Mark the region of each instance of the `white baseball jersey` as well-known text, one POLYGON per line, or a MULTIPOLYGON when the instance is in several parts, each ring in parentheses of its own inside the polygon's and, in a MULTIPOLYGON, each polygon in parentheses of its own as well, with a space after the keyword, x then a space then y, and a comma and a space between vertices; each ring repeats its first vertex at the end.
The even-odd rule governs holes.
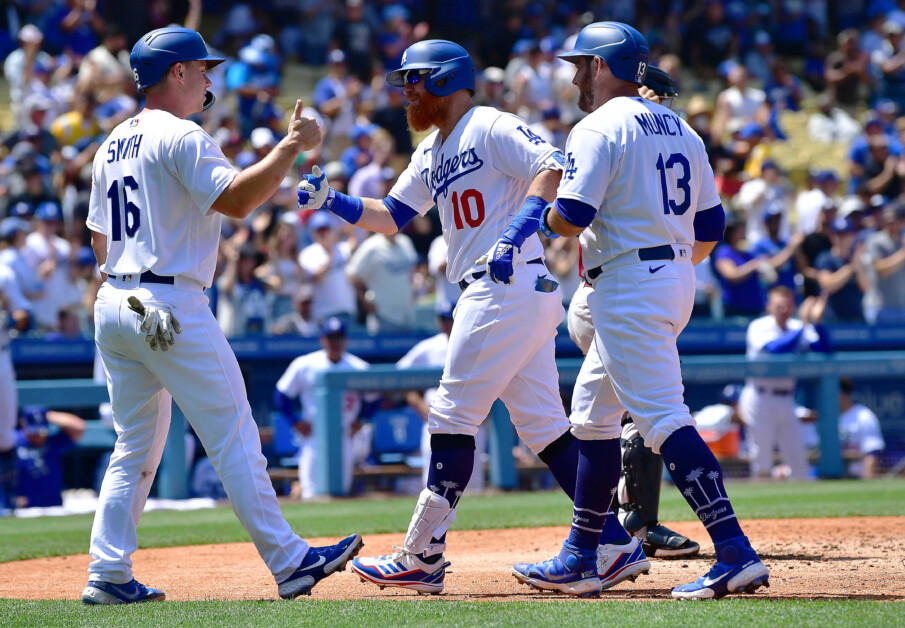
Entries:
MULTIPOLYGON (((746 336, 746 354, 749 359, 770 355, 764 349, 765 345, 779 338, 790 331, 798 331, 804 326, 801 320, 793 318, 788 319, 786 323, 786 329, 781 329, 772 314, 755 319, 749 323, 746 336)), ((795 385, 795 378, 750 378, 746 381, 756 387, 763 387, 771 389, 793 389, 795 385)), ((815 342, 820 338, 812 325, 808 325, 800 337, 798 352, 807 351, 811 343, 815 342)))
POLYGON ((18 417, 16 377, 9 349, 10 339, 7 324, 9 313, 18 310, 30 310, 30 305, 22 292, 14 272, 8 267, 0 265, 0 452, 9 451, 15 444, 15 431, 18 417))
POLYGON ((208 288, 212 284, 220 236, 221 215, 211 210, 211 206, 237 174, 213 139, 196 124, 160 110, 146 110, 118 125, 99 149, 94 160, 88 227, 107 236, 107 258, 100 270, 115 275, 138 274, 148 269, 161 276, 185 276, 208 288))
MULTIPOLYGON (((341 368, 345 369, 368 370, 369 364, 351 353, 344 353, 340 361, 335 364, 328 360, 325 350, 320 350, 298 357, 292 362, 277 383, 276 388, 289 398, 299 398, 302 406, 302 414, 305 421, 312 423, 317 412, 314 382, 317 374, 324 371, 341 368)), ((356 419, 361 409, 361 393, 346 391, 343 395, 342 409, 343 425, 347 430, 356 419)))
MULTIPOLYGON (((522 206, 534 177, 545 169, 563 169, 554 156, 559 151, 535 133, 519 117, 488 107, 474 107, 462 117, 448 138, 441 139, 439 131, 435 131, 419 144, 407 169, 402 173, 389 195, 424 215, 435 203, 438 207, 444 236, 449 248, 447 278, 454 283, 476 270, 474 264, 499 238, 522 206)), ((543 249, 537 236, 531 235, 520 250, 520 259, 526 261, 542 256, 543 249)))
POLYGON ((566 143, 566 165, 557 198, 575 199, 598 209, 593 222, 580 236, 585 268, 592 268, 625 251, 674 243, 694 243, 694 212, 719 206, 720 200, 702 140, 683 119, 667 108, 641 98, 618 97, 609 101, 579 122, 571 132, 566 143))
MULTIPOLYGON (((401 368, 424 367, 444 367, 449 343, 449 336, 441 332, 433 336, 419 342, 406 353, 397 363, 397 367, 401 368)), ((425 391, 424 396, 425 401, 429 405, 438 388, 434 387, 425 391)))

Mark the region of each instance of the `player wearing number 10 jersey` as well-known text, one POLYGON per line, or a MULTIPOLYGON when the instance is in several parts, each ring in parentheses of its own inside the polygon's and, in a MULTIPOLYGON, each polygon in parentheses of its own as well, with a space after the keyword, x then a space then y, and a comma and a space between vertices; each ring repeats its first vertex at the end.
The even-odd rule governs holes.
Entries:
POLYGON ((568 495, 573 493, 577 467, 577 448, 560 400, 553 339, 564 314, 558 284, 549 278, 537 233, 539 214, 552 199, 562 173, 563 155, 532 132, 520 118, 491 108, 473 106, 474 64, 465 49, 449 41, 430 40, 413 44, 403 56, 402 67, 386 76, 389 85, 402 88, 409 103, 408 122, 417 131, 437 127, 417 148, 411 162, 385 199, 356 199, 333 191, 318 168, 299 185, 299 204, 306 208, 325 208, 360 227, 390 234, 437 204, 448 249, 447 277, 464 289, 455 309, 444 372, 427 417, 431 448, 427 486, 420 495, 401 551, 393 555, 356 560, 352 568, 361 578, 376 584, 436 593, 444 588, 446 531, 454 520, 457 503, 473 471, 476 433, 497 397, 505 403, 520 437, 547 464, 568 495))

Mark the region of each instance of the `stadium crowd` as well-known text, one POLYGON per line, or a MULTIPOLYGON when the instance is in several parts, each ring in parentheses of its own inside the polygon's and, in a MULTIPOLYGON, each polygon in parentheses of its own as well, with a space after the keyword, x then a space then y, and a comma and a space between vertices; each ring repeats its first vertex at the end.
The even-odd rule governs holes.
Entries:
MULTIPOLYGON (((29 332, 90 337, 93 293, 99 285, 85 227, 92 159, 106 132, 141 108, 127 58, 136 33, 174 21, 202 30, 231 60, 210 73, 221 102, 198 119, 239 169, 256 162, 278 141, 283 125, 282 97, 297 97, 300 87, 283 80, 286 64, 303 64, 317 75, 307 113, 318 118, 324 130, 323 146, 300 157, 298 174, 322 164, 333 186, 359 196, 383 197, 413 149, 401 92, 382 80, 409 44, 428 35, 460 41, 474 53, 480 70, 477 102, 517 113, 544 139, 559 146, 579 116, 571 66, 556 59, 556 52, 570 49, 576 32, 592 19, 618 19, 638 25, 651 42, 652 60, 678 80, 680 96, 675 107, 705 139, 725 206, 733 210, 724 239, 709 263, 698 266, 696 317, 758 316, 764 312, 767 291, 776 284, 790 287, 800 302, 808 296, 829 295, 826 321, 905 321, 905 206, 900 198, 905 174, 905 68, 905 3, 874 0, 829 8, 830 3, 787 0, 772 3, 701 1, 673 2, 461 2, 267 1, 255 3, 147 2, 127 18, 116 4, 89 0, 14 3, 4 17, 5 74, 11 101, 0 149, 0 265, 10 268, 32 308, 29 332), (786 172, 780 163, 792 147, 783 112, 812 110, 806 125, 810 142, 847 146, 847 159, 833 168, 786 172), (211 10, 222 19, 214 31, 200 21, 211 10)), ((410 330, 417 324, 416 306, 455 299, 457 289, 444 279, 443 242, 435 214, 415 220, 397 237, 371 236, 327 216, 296 211, 295 177, 288 177, 278 192, 246 221, 225 220, 217 279, 209 294, 219 320, 229 336, 265 333, 315 334, 324 318, 335 315, 370 332, 410 330)), ((569 297, 579 283, 577 241, 564 239, 547 243, 547 260, 569 297)))
MULTIPOLYGON (((446 247, 435 210, 414 220, 397 236, 369 235, 327 213, 298 211, 295 192, 299 176, 321 164, 333 188, 357 196, 384 197, 409 159, 416 139, 406 125, 403 91, 388 87, 383 78, 410 44, 426 37, 449 38, 470 49, 479 67, 476 102, 516 113, 542 138, 560 148, 579 116, 573 66, 555 58, 558 52, 571 49, 578 30, 592 21, 611 19, 635 24, 651 43, 651 60, 677 80, 679 95, 673 106, 704 139, 728 217, 725 237, 707 262, 697 266, 696 320, 762 317, 771 289, 784 285, 797 304, 825 300, 822 322, 905 323, 905 79, 905 0, 854 0, 843 4, 812 0, 683 0, 667 3, 644 0, 449 0, 261 0, 251 3, 210 0, 119 2, 99 0, 24 0, 6 3, 0 18, 0 53, 10 103, 0 107, 0 273, 28 305, 0 319, 12 332, 58 339, 92 337, 94 296, 101 282, 86 225, 93 158, 107 132, 142 108, 129 64, 129 51, 140 33, 175 22, 205 33, 210 45, 230 59, 209 72, 219 103, 197 118, 239 170, 257 162, 279 141, 288 113, 282 105, 304 94, 307 115, 317 118, 324 132, 321 147, 303 154, 278 191, 246 220, 224 219, 217 274, 207 294, 227 337, 261 334, 322 335, 325 322, 372 334, 432 330, 434 313, 455 302, 460 290, 445 278, 446 247), (787 166, 803 150, 846 155, 825 167, 787 166)), ((546 263, 560 281, 566 302, 580 283, 577 239, 545 240, 546 263)))

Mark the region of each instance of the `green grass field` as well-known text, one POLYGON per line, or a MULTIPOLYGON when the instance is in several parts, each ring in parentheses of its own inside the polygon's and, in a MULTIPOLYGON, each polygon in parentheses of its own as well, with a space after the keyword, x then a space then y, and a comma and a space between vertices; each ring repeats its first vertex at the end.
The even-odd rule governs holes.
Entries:
MULTIPOLYGON (((773 624, 810 626, 843 625, 902 626, 905 602, 773 600, 754 597, 701 603, 643 602, 533 602, 486 603, 428 599, 421 601, 320 601, 315 598, 288 602, 173 602, 118 608, 86 608, 76 601, 38 601, 0 600, 0 615, 9 626, 60 625, 252 625, 419 626, 496 625, 589 625, 593 623, 717 626, 740 626, 773 624)), ((864 482, 846 481, 803 484, 732 484, 728 490, 742 519, 884 515, 905 516, 905 480, 864 482)), ((403 532, 412 512, 413 497, 284 505, 284 513, 294 528, 307 537, 341 535, 354 530, 362 533, 403 532)), ((473 496, 461 502, 456 529, 477 529, 564 525, 569 521, 569 501, 559 492, 473 496)), ((85 553, 91 522, 90 515, 58 518, 0 519, 0 562, 37 557, 85 553)), ((138 534, 143 548, 249 541, 230 508, 187 512, 151 512, 143 516, 138 534)), ((693 515, 677 492, 664 487, 661 514, 663 520, 691 520, 693 515)))

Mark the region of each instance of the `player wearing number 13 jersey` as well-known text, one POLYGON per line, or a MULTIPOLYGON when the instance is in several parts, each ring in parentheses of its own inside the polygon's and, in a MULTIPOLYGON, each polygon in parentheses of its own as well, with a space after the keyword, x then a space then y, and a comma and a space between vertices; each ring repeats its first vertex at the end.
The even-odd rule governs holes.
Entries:
POLYGON ((703 578, 672 589, 675 598, 715 598, 768 586, 768 571, 744 536, 726 492, 719 463, 699 435, 683 398, 684 391, 676 340, 690 318, 695 288, 694 264, 705 259, 722 235, 724 215, 702 142, 686 123, 666 108, 637 98, 637 88, 645 79, 650 50, 641 32, 615 21, 589 24, 579 33, 573 51, 560 56, 576 66, 573 82, 579 89, 579 107, 589 115, 572 130, 566 144, 567 163, 555 204, 541 216, 541 229, 563 236, 581 235, 587 280, 594 287, 587 301, 596 334, 576 383, 570 420, 579 443, 580 461, 571 532, 558 557, 544 563, 515 565, 513 576, 546 589, 566 579, 574 588, 593 593, 593 581, 583 577, 582 565, 593 561, 593 550, 606 535, 607 509, 620 477, 620 419, 628 409, 646 445, 661 455, 675 483, 714 541, 717 563, 703 578))
POLYGON ((476 433, 497 397, 505 403, 520 437, 546 463, 568 495, 574 494, 578 446, 570 431, 560 400, 553 339, 563 316, 558 285, 549 278, 536 232, 541 211, 552 199, 562 171, 562 154, 534 134, 520 118, 490 108, 473 106, 474 65, 466 50, 451 42, 430 39, 415 44, 406 50, 401 68, 387 75, 389 85, 402 88, 409 103, 408 122, 417 131, 437 127, 416 149, 412 161, 385 199, 356 199, 333 191, 318 168, 299 185, 299 204, 306 208, 325 208, 358 226, 390 234, 437 204, 448 249, 447 277, 464 289, 455 310, 443 375, 429 409, 428 426, 432 444, 427 485, 420 495, 403 546, 397 554, 353 561, 353 569, 361 578, 376 584, 436 593, 443 590, 446 561, 443 556, 446 532, 454 519, 457 503, 473 471, 476 433))

